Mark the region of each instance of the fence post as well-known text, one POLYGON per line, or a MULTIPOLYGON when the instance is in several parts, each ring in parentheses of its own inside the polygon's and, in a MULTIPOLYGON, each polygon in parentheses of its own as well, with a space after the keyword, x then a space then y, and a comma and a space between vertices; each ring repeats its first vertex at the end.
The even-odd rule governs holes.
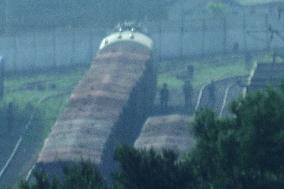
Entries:
POLYGON ((56 27, 53 27, 52 34, 52 53, 53 63, 53 67, 56 68, 57 67, 56 56, 56 27))
POLYGON ((94 37, 94 32, 92 28, 91 27, 89 34, 89 58, 88 62, 89 60, 92 61, 93 60, 94 52, 93 37, 94 39, 93 35, 94 37))
POLYGON ((203 17, 202 22, 202 32, 201 47, 201 51, 202 57, 205 53, 205 37, 207 28, 205 19, 203 17))
POLYGON ((31 67, 32 71, 31 69, 32 73, 34 68, 36 69, 35 66, 36 68, 37 62, 37 43, 36 39, 37 41, 36 36, 36 32, 32 32, 33 41, 34 53, 34 58, 33 65, 31 67))
POLYGON ((270 50, 270 37, 269 26, 268 15, 266 12, 265 16, 264 20, 265 18, 265 24, 266 34, 265 32, 266 38, 266 49, 269 50, 270 50))
POLYGON ((17 34, 16 31, 12 37, 14 49, 14 54, 13 63, 14 61, 13 65, 14 69, 12 69, 16 72, 18 71, 17 66, 18 52, 18 47, 17 38, 17 34))
POLYGON ((159 21, 159 29, 158 27, 159 33, 159 61, 163 60, 162 59, 162 21, 159 21))
POLYGON ((183 59, 184 55, 184 51, 183 53, 184 49, 183 50, 184 42, 183 44, 184 36, 184 19, 185 15, 184 6, 184 0, 183 0, 181 4, 182 8, 181 6, 181 21, 180 25, 181 23, 180 30, 180 58, 183 59))
POLYGON ((72 45, 71 43, 71 65, 74 65, 75 54, 76 42, 76 38, 75 27, 73 27, 75 26, 71 27, 71 36, 72 34, 71 39, 72 37, 71 41, 72 45))
POLYGON ((245 13, 243 13, 243 19, 242 20, 243 24, 242 22, 243 37, 244 49, 245 53, 246 53, 248 49, 247 44, 247 30, 246 32, 247 28, 247 22, 245 13))
POLYGON ((225 54, 226 53, 227 39, 227 20, 225 15, 223 18, 223 53, 225 54))
POLYGON ((0 57, 0 100, 2 100, 4 96, 4 89, 5 73, 5 62, 3 58, 4 57, 0 57))

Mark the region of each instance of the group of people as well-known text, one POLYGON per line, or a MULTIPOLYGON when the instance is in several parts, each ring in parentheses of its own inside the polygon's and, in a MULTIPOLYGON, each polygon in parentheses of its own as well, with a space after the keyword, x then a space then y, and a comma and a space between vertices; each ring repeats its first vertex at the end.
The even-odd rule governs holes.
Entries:
MULTIPOLYGON (((193 88, 191 82, 188 80, 187 82, 186 80, 183 86, 184 102, 184 109, 187 113, 191 113, 193 108, 192 106, 192 102, 193 88)), ((168 87, 166 83, 164 83, 163 86, 160 91, 160 108, 162 112, 166 112, 168 109, 169 95, 169 91, 168 87)))

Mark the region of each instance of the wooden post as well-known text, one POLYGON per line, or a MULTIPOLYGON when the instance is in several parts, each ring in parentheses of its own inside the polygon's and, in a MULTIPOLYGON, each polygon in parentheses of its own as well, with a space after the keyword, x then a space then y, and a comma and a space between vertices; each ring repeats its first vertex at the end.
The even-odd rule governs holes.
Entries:
POLYGON ((183 0, 181 4, 181 21, 180 25, 181 23, 180 30, 180 58, 182 59, 184 56, 184 52, 182 51, 184 51, 183 47, 184 43, 183 44, 184 34, 184 15, 185 17, 184 8, 184 0, 183 0))
POLYGON ((265 14, 265 18, 263 19, 265 19, 265 23, 266 33, 265 32, 266 36, 266 49, 269 50, 270 50, 270 36, 269 25, 268 18, 268 14, 265 14))
POLYGON ((1 1, 3 2, 0 2, 0 32, 1 34, 4 33, 5 29, 5 17, 6 19, 5 11, 6 13, 5 8, 6 8, 5 6, 6 2, 5 1, 1 1))
POLYGON ((245 54, 248 50, 247 43, 247 30, 246 32, 247 28, 247 24, 246 17, 245 13, 243 13, 243 19, 242 20, 243 24, 242 22, 243 38, 244 48, 245 54))
POLYGON ((202 37, 201 41, 202 39, 201 44, 201 51, 202 57, 204 55, 205 51, 205 37, 207 28, 205 19, 203 17, 202 22, 202 37))
POLYGON ((14 64, 13 62, 14 71, 17 71, 18 70, 17 66, 18 54, 18 48, 17 37, 17 33, 14 33, 13 38, 14 53, 14 57, 13 60, 14 64))
POLYGON ((72 43, 71 46, 71 65, 75 64, 75 60, 74 62, 75 58, 75 54, 76 42, 76 38, 75 27, 72 27, 71 30, 72 37, 71 42, 72 43))
POLYGON ((159 21, 160 25, 159 23, 159 30, 158 28, 159 32, 159 61, 163 60, 162 59, 162 21, 159 21))
POLYGON ((56 56, 56 27, 54 27, 52 33, 52 52, 53 66, 55 69, 57 67, 56 56))
POLYGON ((226 53, 227 39, 227 23, 226 16, 224 16, 223 19, 223 53, 225 54, 226 53))
POLYGON ((34 31, 32 35, 33 39, 33 43, 34 53, 34 58, 33 65, 31 67, 32 70, 30 71, 34 71, 33 70, 37 65, 37 43, 36 39, 37 41, 36 37, 36 33, 34 31))
POLYGON ((4 57, 0 57, 0 100, 2 100, 4 96, 4 90, 5 74, 5 62, 3 58, 4 57))
POLYGON ((94 37, 94 33, 93 29, 90 29, 89 40, 89 60, 92 61, 93 60, 94 52, 93 37, 94 39, 93 35, 94 37))

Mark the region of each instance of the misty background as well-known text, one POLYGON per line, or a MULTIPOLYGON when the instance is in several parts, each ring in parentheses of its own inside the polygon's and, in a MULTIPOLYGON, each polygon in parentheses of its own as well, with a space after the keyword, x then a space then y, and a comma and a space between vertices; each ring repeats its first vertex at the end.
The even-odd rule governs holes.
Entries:
POLYGON ((239 3, 245 1, 231 0, 154 0, 110 0, 106 1, 98 0, 49 0, 0 0, 1 16, 0 54, 6 59, 6 70, 12 71, 47 68, 73 64, 89 64, 94 56, 103 37, 112 32, 115 25, 120 22, 127 21, 135 21, 141 23, 147 29, 155 44, 155 56, 159 59, 186 58, 226 53, 241 53, 249 51, 259 51, 282 48, 284 43, 276 35, 272 39, 269 29, 269 26, 276 30, 282 31, 283 27, 279 13, 277 4, 251 4, 239 3))
POLYGON ((158 20, 166 17, 166 9, 175 1, 159 0, 154 1, 152 0, 109 0, 105 1, 99 0, 86 0, 82 1, 78 0, 48 0, 50 1, 42 0, 1 0, 1 9, 2 17, 6 17, 6 25, 11 30, 20 30, 42 29, 66 26, 78 27, 91 25, 99 27, 113 27, 114 24, 123 20, 135 20, 140 21, 146 18, 153 20, 158 20))

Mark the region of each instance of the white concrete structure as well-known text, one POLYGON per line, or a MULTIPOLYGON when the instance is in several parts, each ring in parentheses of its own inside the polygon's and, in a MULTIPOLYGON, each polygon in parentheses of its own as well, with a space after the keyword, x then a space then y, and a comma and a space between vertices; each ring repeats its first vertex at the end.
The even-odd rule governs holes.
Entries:
POLYGON ((101 43, 99 48, 100 50, 107 46, 117 43, 127 41, 133 41, 143 45, 148 48, 151 49, 153 48, 153 41, 147 36, 139 32, 129 31, 124 31, 120 32, 116 32, 104 38, 101 43))

